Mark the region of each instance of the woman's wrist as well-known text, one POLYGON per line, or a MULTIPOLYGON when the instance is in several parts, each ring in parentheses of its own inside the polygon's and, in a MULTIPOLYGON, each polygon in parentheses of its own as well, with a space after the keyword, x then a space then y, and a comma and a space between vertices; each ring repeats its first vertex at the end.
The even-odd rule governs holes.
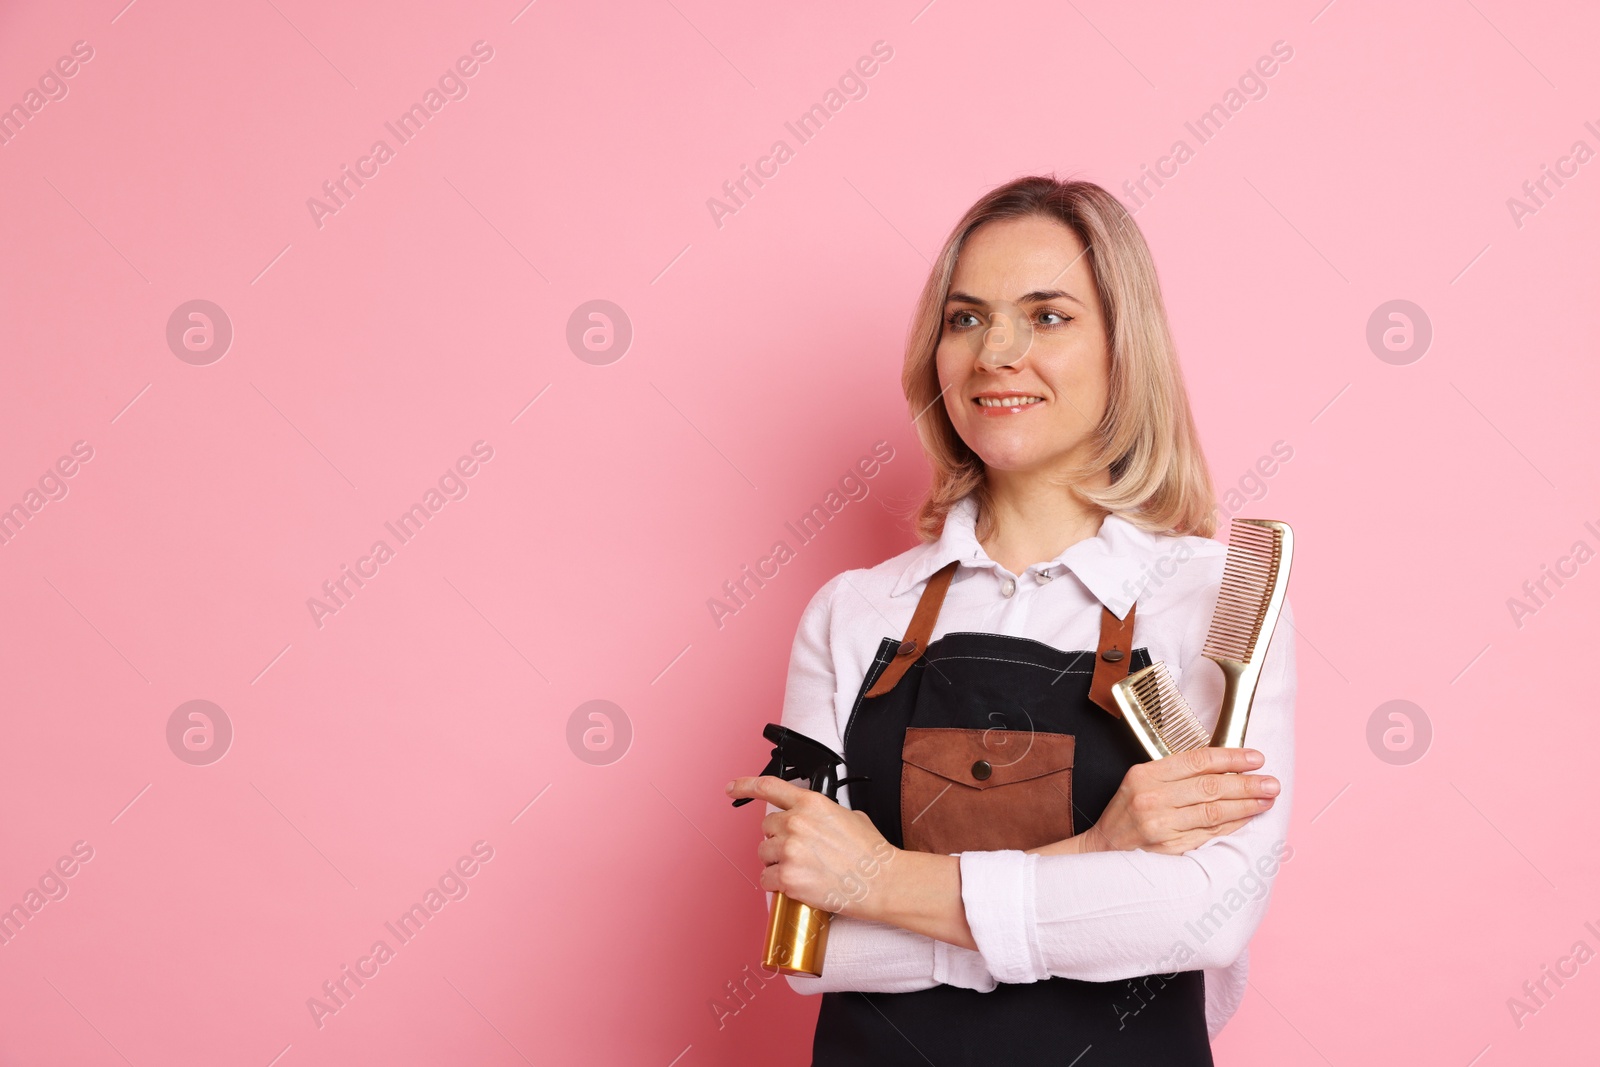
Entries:
POLYGON ((913 850, 897 849, 890 860, 883 865, 854 910, 859 917, 889 924, 969 949, 977 948, 966 919, 961 887, 959 855, 932 854, 913 850))
POLYGON ((1091 828, 1070 838, 1026 850, 1026 854, 1045 855, 1070 855, 1109 850, 1104 838, 1095 828, 1091 828))

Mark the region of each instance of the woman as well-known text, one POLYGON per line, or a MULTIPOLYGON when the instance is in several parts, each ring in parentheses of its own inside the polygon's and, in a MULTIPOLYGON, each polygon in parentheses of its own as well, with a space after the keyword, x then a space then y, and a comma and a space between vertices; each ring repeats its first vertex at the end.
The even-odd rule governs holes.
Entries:
POLYGON ((1119 201, 1095 184, 1031 176, 998 188, 976 203, 952 232, 924 288, 908 341, 902 384, 934 477, 917 519, 924 544, 870 569, 846 571, 826 584, 806 608, 793 649, 782 722, 846 756, 839 802, 770 776, 735 779, 728 793, 766 800, 762 887, 833 912, 822 977, 789 976, 796 992, 822 994, 813 1051, 815 1067, 849 1064, 1212 1064, 1209 1041, 1236 1009, 1244 990, 1248 940, 1264 913, 1273 876, 1292 852, 1285 844, 1292 774, 1293 622, 1286 604, 1253 707, 1247 749, 1206 748, 1150 762, 1107 696, 1109 682, 1158 660, 1167 663, 1203 724, 1214 725, 1223 691, 1220 669, 1200 656, 1220 584, 1226 548, 1214 539, 1217 511, 1146 243, 1119 201), (1005 790, 1053 788, 1046 830, 983 814, 1020 811, 1005 790))

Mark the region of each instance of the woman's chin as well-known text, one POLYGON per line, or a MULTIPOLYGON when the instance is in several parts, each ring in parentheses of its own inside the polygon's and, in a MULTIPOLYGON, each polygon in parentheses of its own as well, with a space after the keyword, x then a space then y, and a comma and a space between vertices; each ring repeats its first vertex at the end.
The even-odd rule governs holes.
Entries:
POLYGON ((1042 447, 1042 443, 1028 438, 1014 439, 997 439, 1002 435, 995 435, 987 439, 981 439, 974 445, 968 444, 990 471, 1016 475, 1039 473, 1060 469, 1082 459, 1080 452, 1083 442, 1074 442, 1074 448, 1065 449, 1042 447))
POLYGON ((974 449, 988 470, 1010 474, 1023 474, 1042 469, 1049 465, 1049 458, 1040 454, 1034 450, 1025 448, 989 448, 987 449, 974 449))
POLYGON ((1021 474, 1060 466, 1090 444, 1081 428, 1076 426, 1063 427, 1044 422, 1033 422, 1028 412, 1013 422, 1005 418, 978 417, 959 427, 958 432, 962 439, 989 469, 1021 474))

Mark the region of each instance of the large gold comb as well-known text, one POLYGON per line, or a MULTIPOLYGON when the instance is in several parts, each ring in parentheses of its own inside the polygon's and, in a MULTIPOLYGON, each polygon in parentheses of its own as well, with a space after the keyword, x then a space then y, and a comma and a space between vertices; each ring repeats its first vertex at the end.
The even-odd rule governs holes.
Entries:
POLYGON ((1230 529, 1230 538, 1219 597, 1202 654, 1218 663, 1224 673, 1225 687, 1221 710, 1209 744, 1218 747, 1243 747, 1251 707, 1265 658, 1285 598, 1293 549, 1293 533, 1288 523, 1263 519, 1233 519, 1230 529))

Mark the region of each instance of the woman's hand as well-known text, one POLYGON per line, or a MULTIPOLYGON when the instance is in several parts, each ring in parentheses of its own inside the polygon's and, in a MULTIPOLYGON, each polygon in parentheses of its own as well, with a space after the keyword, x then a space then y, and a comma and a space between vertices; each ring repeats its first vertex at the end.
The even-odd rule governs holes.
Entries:
POLYGON ((1258 750, 1205 747, 1132 766, 1095 826, 1074 838, 1074 850, 1084 852, 1140 849, 1173 856, 1191 851, 1212 838, 1231 833, 1243 826, 1250 818, 1270 808, 1281 786, 1271 776, 1240 773, 1262 766, 1265 757, 1258 750))
POLYGON ((870 917, 866 903, 872 896, 873 882, 899 851, 889 844, 865 812, 847 809, 820 793, 788 783, 775 775, 737 778, 728 786, 728 795, 772 803, 785 810, 767 814, 760 825, 765 836, 756 851, 766 866, 759 881, 764 890, 782 892, 794 900, 831 912, 846 911, 859 917, 870 917))

